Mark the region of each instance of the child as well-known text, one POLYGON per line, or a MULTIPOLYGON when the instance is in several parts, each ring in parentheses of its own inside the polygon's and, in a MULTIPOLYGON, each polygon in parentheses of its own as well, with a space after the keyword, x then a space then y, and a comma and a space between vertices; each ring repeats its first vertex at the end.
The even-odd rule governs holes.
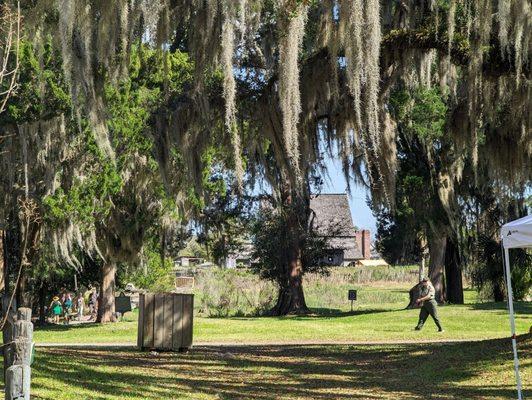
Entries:
POLYGON ((89 297, 89 305, 91 316, 91 320, 96 320, 98 303, 98 295, 96 289, 94 288, 91 293, 89 297))
POLYGON ((76 299, 77 317, 79 322, 80 321, 81 321, 83 317, 84 307, 85 305, 83 295, 82 293, 79 293, 76 299))
POLYGON ((69 318, 70 314, 72 311, 73 302, 72 300, 72 296, 70 293, 66 293, 65 298, 63 305, 65 320, 65 324, 68 324, 69 322, 69 318))
POLYGON ((58 324, 63 310, 63 308, 58 296, 54 296, 50 305, 50 308, 52 316, 52 322, 58 324))

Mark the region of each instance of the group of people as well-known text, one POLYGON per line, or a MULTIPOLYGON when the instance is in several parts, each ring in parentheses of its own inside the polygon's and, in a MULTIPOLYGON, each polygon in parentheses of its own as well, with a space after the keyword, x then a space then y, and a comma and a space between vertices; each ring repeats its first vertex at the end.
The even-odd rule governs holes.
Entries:
POLYGON ((58 324, 62 317, 65 324, 69 323, 71 318, 75 317, 78 321, 82 321, 85 313, 85 304, 86 306, 85 298, 88 297, 88 301, 90 316, 90 320, 96 320, 98 305, 98 294, 96 289, 89 289, 85 296, 81 291, 73 298, 73 294, 63 289, 61 296, 57 295, 53 297, 49 307, 49 312, 52 318, 52 322, 58 324))

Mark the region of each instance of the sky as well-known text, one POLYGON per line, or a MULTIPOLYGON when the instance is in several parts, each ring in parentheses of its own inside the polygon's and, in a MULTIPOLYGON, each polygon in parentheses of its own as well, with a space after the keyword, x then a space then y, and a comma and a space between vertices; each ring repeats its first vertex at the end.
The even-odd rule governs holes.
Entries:
MULTIPOLYGON (((353 224, 359 229, 369 229, 374 239, 376 232, 376 220, 367 204, 367 199, 370 194, 365 188, 357 186, 351 181, 351 193, 348 195, 350 208, 353 224)), ((326 157, 325 162, 327 170, 327 176, 323 176, 324 184, 321 193, 327 194, 340 193, 347 193, 347 184, 341 166, 341 162, 337 158, 333 158, 327 155, 327 151, 322 153, 326 157)), ((264 191, 268 191, 266 182, 263 179, 260 183, 256 182, 253 193, 260 193, 264 191), (260 186, 262 183, 263 187, 260 186)))
MULTIPOLYGON (((356 186, 352 182, 351 187, 351 194, 349 195, 349 201, 351 213, 354 225, 361 229, 369 229, 371 232, 371 236, 374 237, 376 232, 376 220, 373 215, 371 210, 366 203, 369 193, 366 189, 356 186)), ((347 186, 346 181, 341 169, 340 161, 330 158, 326 162, 329 177, 324 178, 325 183, 323 187, 322 193, 346 193, 347 186)))

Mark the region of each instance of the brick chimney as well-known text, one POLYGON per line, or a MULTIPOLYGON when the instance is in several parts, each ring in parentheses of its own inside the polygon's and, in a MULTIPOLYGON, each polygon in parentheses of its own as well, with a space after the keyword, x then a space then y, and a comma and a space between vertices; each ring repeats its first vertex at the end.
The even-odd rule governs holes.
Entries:
POLYGON ((361 251, 361 252, 363 259, 370 259, 371 257, 371 243, 370 230, 363 230, 359 231, 356 231, 355 241, 356 241, 357 246, 361 251))

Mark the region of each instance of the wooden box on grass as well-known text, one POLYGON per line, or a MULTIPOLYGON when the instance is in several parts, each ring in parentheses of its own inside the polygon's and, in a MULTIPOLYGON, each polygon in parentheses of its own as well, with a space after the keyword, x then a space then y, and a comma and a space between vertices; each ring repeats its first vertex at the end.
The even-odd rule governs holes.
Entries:
POLYGON ((180 351, 186 350, 192 347, 193 318, 193 294, 163 293, 155 293, 140 294, 139 303, 138 338, 138 345, 142 350, 150 349, 180 351))

